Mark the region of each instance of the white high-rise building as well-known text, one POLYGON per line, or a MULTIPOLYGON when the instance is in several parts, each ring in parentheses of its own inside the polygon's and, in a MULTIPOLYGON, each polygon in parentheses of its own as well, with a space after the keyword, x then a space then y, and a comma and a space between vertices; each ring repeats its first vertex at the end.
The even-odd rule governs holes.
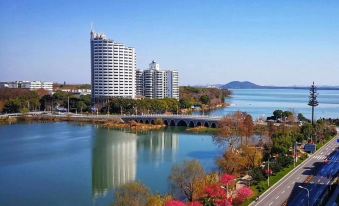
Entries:
POLYGON ((96 102, 104 99, 108 99, 114 97, 135 98, 136 92, 135 78, 136 64, 136 53, 134 48, 126 46, 120 43, 115 42, 104 35, 91 31, 91 73, 92 95, 93 101, 96 102))
POLYGON ((149 65, 148 69, 143 71, 141 75, 139 74, 136 81, 141 85, 143 85, 142 94, 144 96, 147 98, 154 99, 172 98, 179 99, 179 77, 177 71, 165 70, 161 70, 159 64, 153 61, 149 65))

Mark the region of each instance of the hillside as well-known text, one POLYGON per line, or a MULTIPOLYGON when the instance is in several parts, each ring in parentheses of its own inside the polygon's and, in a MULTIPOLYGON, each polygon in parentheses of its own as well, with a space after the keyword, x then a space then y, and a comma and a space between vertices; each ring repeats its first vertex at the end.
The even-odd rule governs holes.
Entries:
POLYGON ((261 86, 248 81, 242 81, 244 82, 238 81, 233 81, 231 82, 230 82, 222 86, 221 87, 221 88, 226 89, 257 89, 263 87, 261 86))
POLYGON ((210 108, 217 107, 223 105, 224 105, 224 98, 229 96, 230 95, 230 91, 226 89, 212 88, 200 88, 187 86, 183 86, 181 87, 180 88, 180 103, 182 106, 182 108, 189 108, 192 106, 198 106, 205 105, 210 108))

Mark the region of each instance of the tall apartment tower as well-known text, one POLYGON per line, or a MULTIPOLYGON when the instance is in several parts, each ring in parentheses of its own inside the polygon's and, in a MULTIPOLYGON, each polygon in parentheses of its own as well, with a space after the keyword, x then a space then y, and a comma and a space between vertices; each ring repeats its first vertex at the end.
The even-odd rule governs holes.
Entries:
POLYGON ((91 37, 90 41, 91 45, 91 74, 92 96, 92 101, 97 102, 114 97, 135 98, 136 92, 136 83, 135 79, 136 63, 136 53, 134 48, 126 46, 120 43, 115 42, 104 35, 91 31, 91 37))
POLYGON ((163 70, 160 69, 160 65, 153 60, 149 65, 149 69, 142 71, 142 75, 138 75, 138 77, 136 81, 142 83, 142 95, 147 98, 154 99, 172 98, 179 99, 179 82, 178 84, 179 79, 177 71, 163 70))
POLYGON ((143 71, 139 69, 138 68, 135 72, 137 73, 135 73, 136 85, 136 96, 143 96, 143 71))
POLYGON ((167 96, 171 97, 172 98, 179 99, 179 76, 178 71, 172 70, 167 70, 166 73, 166 81, 167 79, 166 86, 167 84, 166 90, 167 96))

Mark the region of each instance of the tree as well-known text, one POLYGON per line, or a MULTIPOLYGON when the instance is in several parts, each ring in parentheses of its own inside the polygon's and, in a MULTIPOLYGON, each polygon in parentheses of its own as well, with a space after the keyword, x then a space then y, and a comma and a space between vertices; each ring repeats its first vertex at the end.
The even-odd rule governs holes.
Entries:
POLYGON ((244 121, 244 135, 246 138, 246 146, 248 143, 248 138, 252 136, 254 133, 254 125, 253 120, 251 115, 246 114, 244 121))
POLYGON ((202 104, 206 104, 206 105, 210 103, 210 97, 207 95, 202 95, 199 99, 202 104))
POLYGON ((81 114, 82 113, 84 108, 85 109, 88 107, 85 103, 84 101, 78 101, 77 103, 76 101, 76 107, 78 112, 79 110, 81 114))
POLYGON ((4 106, 3 112, 6 113, 18 113, 20 111, 21 105, 20 100, 17 98, 13 99, 8 100, 4 106))
POLYGON ((309 100, 308 105, 312 107, 312 117, 311 122, 313 126, 314 124, 314 108, 318 106, 319 104, 317 100, 318 92, 317 94, 317 89, 314 83, 314 81, 310 88, 309 100))
POLYGON ((115 194, 115 200, 113 205, 116 206, 127 206, 125 205, 132 206, 143 206, 147 204, 148 199, 150 195, 150 192, 148 188, 142 184, 138 182, 131 182, 133 183, 128 183, 118 188, 115 194))
POLYGON ((201 178, 196 181, 195 180, 194 187, 195 189, 193 195, 193 200, 200 200, 204 198, 205 198, 205 190, 206 188, 216 184, 218 184, 219 180, 219 175, 215 173, 212 173, 207 175, 202 178, 201 178))
POLYGON ((186 99, 180 99, 179 102, 180 108, 184 109, 188 109, 192 107, 191 106, 194 104, 192 102, 186 99))
POLYGON ((277 120, 282 118, 283 116, 283 111, 281 110, 275 110, 273 113, 274 119, 277 120))
POLYGON ((169 178, 172 186, 173 192, 178 195, 182 195, 188 199, 190 201, 194 200, 193 199, 193 192, 194 194, 196 187, 195 189, 194 183, 205 176, 205 172, 202 166, 199 161, 195 160, 190 160, 192 161, 185 161, 181 164, 174 165, 172 169, 171 174, 169 178))
POLYGON ((166 203, 173 199, 171 196, 165 196, 155 195, 151 195, 148 199, 146 206, 162 206, 166 205, 166 203))

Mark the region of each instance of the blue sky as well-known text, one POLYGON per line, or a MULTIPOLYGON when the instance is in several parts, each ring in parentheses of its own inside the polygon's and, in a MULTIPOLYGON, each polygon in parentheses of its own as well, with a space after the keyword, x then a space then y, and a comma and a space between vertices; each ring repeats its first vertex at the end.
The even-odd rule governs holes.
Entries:
POLYGON ((146 1, 110 0, 104 1, 46 0, 0 0, 0 81, 17 80, 40 80, 73 83, 83 83, 90 82, 90 58, 89 41, 90 23, 94 23, 95 31, 104 33, 114 40, 136 48, 138 68, 144 69, 153 59, 159 62, 162 68, 176 69, 180 72, 182 85, 225 83, 234 80, 246 80, 265 85, 308 85, 313 81, 322 85, 339 85, 339 0, 282 0, 270 1, 259 0, 187 1, 146 1))

